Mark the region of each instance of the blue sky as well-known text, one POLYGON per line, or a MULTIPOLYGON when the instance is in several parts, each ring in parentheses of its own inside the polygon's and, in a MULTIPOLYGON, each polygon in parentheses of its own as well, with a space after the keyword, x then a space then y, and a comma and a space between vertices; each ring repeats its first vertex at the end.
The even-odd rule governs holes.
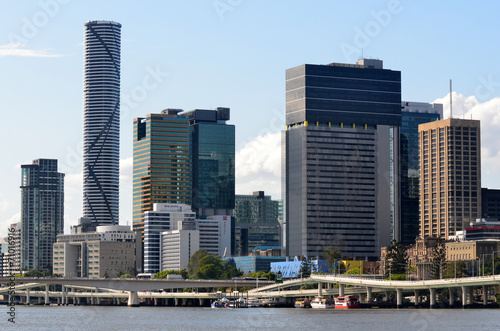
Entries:
POLYGON ((455 115, 482 120, 483 142, 483 187, 500 188, 498 168, 500 157, 495 143, 500 131, 500 119, 497 115, 500 104, 500 67, 498 63, 499 45, 498 41, 500 3, 496 1, 471 2, 467 1, 442 2, 430 1, 294 1, 224 0, 172 1, 94 1, 64 0, 14 1, 0 0, 0 108, 4 124, 0 133, 2 156, 0 160, 0 235, 6 235, 7 224, 20 218, 20 165, 38 158, 57 158, 66 177, 66 230, 81 216, 81 162, 83 75, 83 23, 89 20, 112 20, 122 23, 122 62, 121 83, 122 105, 121 128, 121 224, 131 222, 132 119, 169 108, 195 109, 223 106, 231 108, 231 123, 236 125, 237 165, 237 193, 264 190, 279 198, 279 131, 283 129, 285 98, 285 69, 305 63, 325 64, 332 62, 352 63, 360 56, 383 59, 385 68, 402 71, 402 98, 409 101, 432 102, 442 99, 446 110, 450 77, 453 81, 455 115), (145 79, 155 86, 144 90, 145 79))

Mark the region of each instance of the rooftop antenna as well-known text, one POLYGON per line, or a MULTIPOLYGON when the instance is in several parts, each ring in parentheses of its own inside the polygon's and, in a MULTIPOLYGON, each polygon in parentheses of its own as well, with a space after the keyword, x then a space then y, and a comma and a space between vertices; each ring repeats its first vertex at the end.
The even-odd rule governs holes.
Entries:
POLYGON ((450 78, 450 119, 451 119, 453 115, 451 114, 453 114, 452 111, 452 81, 450 78))

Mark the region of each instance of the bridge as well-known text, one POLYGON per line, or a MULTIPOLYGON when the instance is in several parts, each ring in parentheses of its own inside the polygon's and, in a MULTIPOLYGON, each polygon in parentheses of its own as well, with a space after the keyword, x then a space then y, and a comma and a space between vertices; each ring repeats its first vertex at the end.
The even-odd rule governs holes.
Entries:
POLYGON ((472 291, 474 288, 481 287, 483 291, 483 304, 487 305, 487 295, 489 286, 500 286, 500 275, 446 279, 411 281, 397 281, 374 279, 361 276, 357 277, 352 277, 328 275, 319 275, 313 274, 310 278, 298 279, 287 281, 282 284, 274 284, 251 290, 250 293, 275 291, 280 291, 287 288, 299 286, 306 284, 318 284, 317 294, 322 295, 325 290, 322 285, 327 283, 327 295, 336 291, 331 291, 331 284, 338 285, 338 295, 343 296, 346 294, 358 293, 366 291, 366 301, 370 304, 373 300, 373 292, 384 292, 387 298, 390 292, 396 292, 397 307, 401 307, 403 303, 403 293, 412 293, 415 297, 415 304, 419 304, 418 299, 422 291, 429 291, 429 299, 431 308, 436 307, 436 289, 449 289, 449 303, 455 302, 455 292, 460 289, 461 297, 461 302, 464 307, 472 302, 472 291))
MULTIPOLYGON (((237 279, 229 280, 196 280, 174 279, 125 279, 121 278, 111 279, 97 278, 93 279, 81 278, 40 278, 20 277, 13 280, 4 277, 0 279, 0 283, 7 284, 7 287, 0 288, 0 294, 9 294, 9 289, 13 289, 15 293, 20 290, 27 290, 22 294, 26 294, 28 304, 31 296, 29 289, 35 287, 46 286, 46 290, 44 295, 46 304, 50 302, 49 285, 62 285, 62 291, 58 294, 53 295, 57 297, 60 296, 63 304, 67 301, 67 298, 73 296, 73 298, 90 296, 87 294, 76 295, 72 291, 69 295, 65 288, 72 288, 95 289, 95 294, 89 297, 99 298, 104 293, 99 293, 99 289, 103 289, 127 292, 129 306, 139 306, 139 296, 138 291, 144 297, 144 292, 156 293, 150 291, 182 289, 189 288, 191 289, 229 287, 229 288, 254 287, 275 283, 270 281, 237 279)), ((184 298, 183 295, 171 295, 170 297, 184 298)), ((199 293, 197 293, 198 296, 206 296, 199 293)), ((155 297, 149 294, 145 297, 155 297)), ((206 297, 211 299, 214 295, 206 297)), ((115 297, 121 297, 121 295, 115 295, 115 297)), ((195 297, 191 295, 188 297, 195 297)))

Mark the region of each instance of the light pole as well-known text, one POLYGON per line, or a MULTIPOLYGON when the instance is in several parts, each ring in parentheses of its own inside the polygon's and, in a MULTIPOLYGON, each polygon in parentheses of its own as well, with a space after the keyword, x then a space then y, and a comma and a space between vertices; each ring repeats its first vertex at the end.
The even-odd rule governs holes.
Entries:
POLYGON ((483 259, 483 278, 485 275, 485 257, 491 255, 493 258, 494 260, 494 253, 490 253, 492 254, 483 254, 481 255, 483 259))

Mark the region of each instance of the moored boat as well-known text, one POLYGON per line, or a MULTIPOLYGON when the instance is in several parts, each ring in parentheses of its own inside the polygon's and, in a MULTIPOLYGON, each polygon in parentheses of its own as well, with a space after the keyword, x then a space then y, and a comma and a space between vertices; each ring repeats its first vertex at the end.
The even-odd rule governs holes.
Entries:
POLYGON ((322 296, 316 296, 311 302, 311 307, 314 308, 325 309, 329 309, 334 308, 334 301, 330 298, 326 298, 322 296))
POLYGON ((348 295, 350 296, 338 296, 335 300, 335 309, 348 309, 359 308, 359 302, 357 297, 352 295, 348 295))
POLYGON ((295 305, 294 303, 295 308, 311 308, 311 303, 309 299, 305 298, 298 298, 297 300, 296 298, 295 305))

